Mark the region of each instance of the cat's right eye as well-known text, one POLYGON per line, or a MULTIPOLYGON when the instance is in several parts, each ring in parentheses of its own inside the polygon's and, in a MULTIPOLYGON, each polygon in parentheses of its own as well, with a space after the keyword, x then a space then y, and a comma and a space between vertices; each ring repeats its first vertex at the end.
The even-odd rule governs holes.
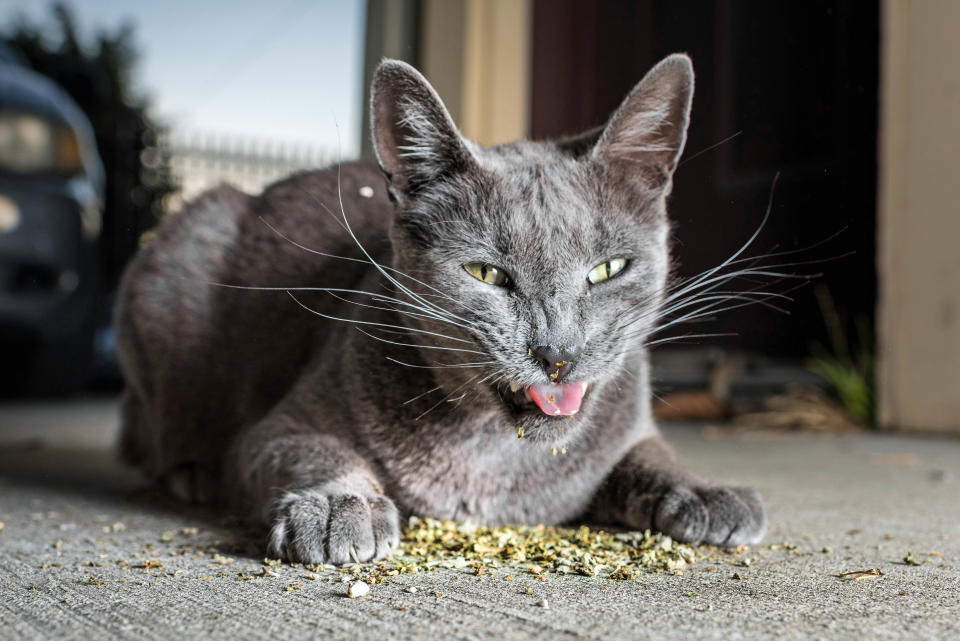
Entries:
POLYGON ((506 286, 509 280, 505 271, 491 264, 474 262, 475 263, 468 263, 463 265, 464 269, 473 277, 485 283, 497 286, 506 286))

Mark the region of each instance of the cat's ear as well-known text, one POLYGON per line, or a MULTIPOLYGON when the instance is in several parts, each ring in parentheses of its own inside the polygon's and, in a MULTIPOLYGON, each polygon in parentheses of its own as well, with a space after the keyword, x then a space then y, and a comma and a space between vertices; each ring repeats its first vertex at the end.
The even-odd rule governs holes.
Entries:
POLYGON ((628 181, 634 178, 643 181, 644 186, 658 188, 668 186, 684 147, 692 101, 694 81, 691 59, 683 54, 672 54, 653 67, 628 95, 604 128, 591 153, 593 159, 606 164, 628 181))
POLYGON ((465 170, 474 163, 474 158, 438 95, 425 78, 413 67, 401 61, 387 59, 380 64, 374 75, 371 92, 371 124, 374 149, 381 168, 387 177, 392 194, 402 203, 431 181, 443 175, 465 170))

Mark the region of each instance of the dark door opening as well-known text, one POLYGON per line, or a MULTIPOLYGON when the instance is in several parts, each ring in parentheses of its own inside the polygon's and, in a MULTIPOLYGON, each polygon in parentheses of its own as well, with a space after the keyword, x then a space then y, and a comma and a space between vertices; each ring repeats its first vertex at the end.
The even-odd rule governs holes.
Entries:
MULTIPOLYGON (((663 56, 679 50, 691 54, 697 75, 693 114, 685 156, 692 159, 678 169, 670 204, 678 276, 692 276, 724 260, 746 240, 761 221, 774 174, 781 172, 771 219, 755 243, 753 253, 805 248, 847 228, 827 245, 800 255, 810 260, 855 251, 853 256, 809 268, 808 272, 823 271, 822 282, 845 316, 872 318, 876 297, 875 220, 879 5, 839 0, 789 3, 748 0, 705 3, 694 0, 623 2, 612 1, 534 0, 531 132, 535 139, 574 133, 603 122, 642 75, 663 56), (695 158, 691 156, 738 132, 737 138, 695 158)), ((699 345, 793 360, 806 355, 813 340, 825 340, 824 323, 811 285, 794 292, 788 316, 757 306, 725 313, 712 323, 687 327, 689 331, 736 332, 737 336, 704 340, 699 345)))

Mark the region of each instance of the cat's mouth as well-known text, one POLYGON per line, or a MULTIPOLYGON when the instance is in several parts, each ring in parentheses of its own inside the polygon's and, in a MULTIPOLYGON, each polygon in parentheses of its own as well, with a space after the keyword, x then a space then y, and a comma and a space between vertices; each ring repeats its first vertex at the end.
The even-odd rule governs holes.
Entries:
POLYGON ((507 388, 503 388, 498 390, 505 403, 513 409, 515 414, 520 414, 538 408, 544 415, 556 417, 572 416, 578 413, 588 389, 588 382, 573 382, 571 383, 552 383, 523 386, 512 384, 507 388))

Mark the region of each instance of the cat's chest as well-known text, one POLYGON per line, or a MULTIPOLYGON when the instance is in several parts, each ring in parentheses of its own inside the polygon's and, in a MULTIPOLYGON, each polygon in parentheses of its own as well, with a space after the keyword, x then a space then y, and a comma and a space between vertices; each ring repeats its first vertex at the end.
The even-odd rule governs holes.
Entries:
POLYGON ((390 478, 391 492, 404 510, 420 515, 453 520, 468 520, 489 523, 558 523, 572 519, 583 513, 600 484, 618 459, 623 446, 612 443, 604 448, 588 447, 582 442, 575 442, 564 448, 517 438, 515 432, 474 437, 459 443, 438 443, 427 452, 422 450, 413 458, 400 453, 383 464, 390 478))

